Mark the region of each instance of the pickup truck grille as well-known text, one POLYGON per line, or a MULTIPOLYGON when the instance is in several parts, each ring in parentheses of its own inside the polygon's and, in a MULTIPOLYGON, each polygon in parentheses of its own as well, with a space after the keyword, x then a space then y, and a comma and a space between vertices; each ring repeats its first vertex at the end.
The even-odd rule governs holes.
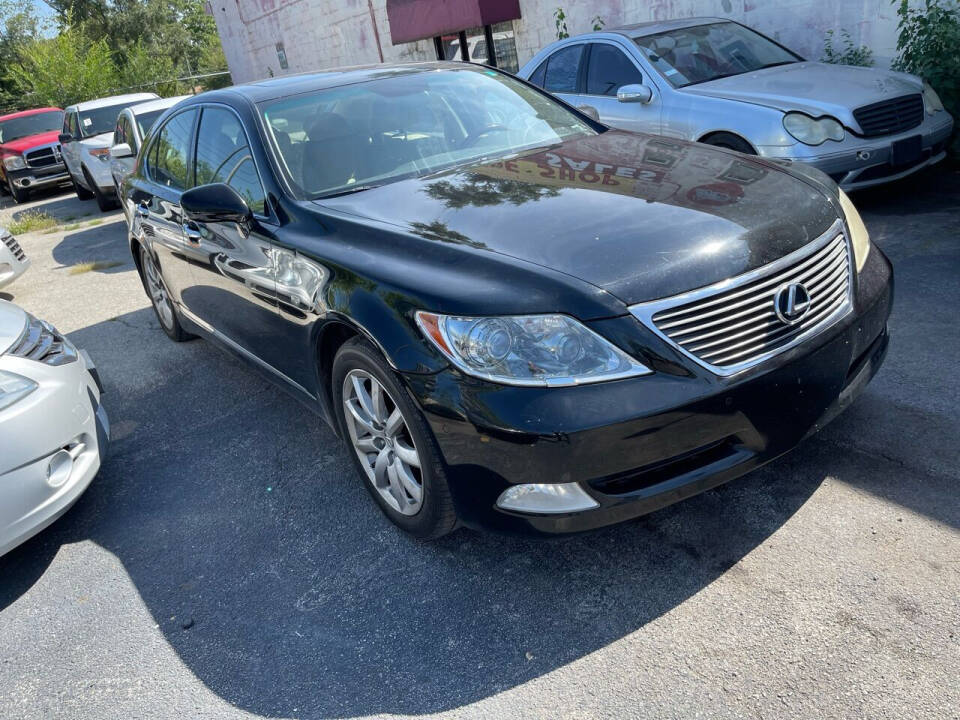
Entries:
POLYGON ((60 366, 76 360, 78 356, 77 351, 72 344, 48 323, 28 314, 28 324, 15 345, 9 350, 7 354, 32 360, 53 366, 60 366))
POLYGON ((738 278, 670 299, 634 306, 631 312, 688 355, 718 374, 729 375, 753 366, 795 345, 830 325, 850 309, 851 266, 847 242, 838 223, 826 235, 799 254, 738 278), (809 300, 805 312, 791 324, 777 312, 777 302, 782 290, 799 284, 809 300))
POLYGON ((874 137, 893 134, 911 129, 920 125, 923 121, 924 107, 921 93, 882 101, 855 109, 853 115, 861 129, 861 134, 865 137, 874 137))
POLYGON ((52 145, 28 152, 24 156, 25 160, 28 166, 32 168, 41 168, 48 167, 62 163, 59 145, 52 145))
POLYGON ((0 242, 7 246, 17 260, 22 261, 26 259, 25 253, 14 236, 10 234, 6 234, 0 237, 0 242))

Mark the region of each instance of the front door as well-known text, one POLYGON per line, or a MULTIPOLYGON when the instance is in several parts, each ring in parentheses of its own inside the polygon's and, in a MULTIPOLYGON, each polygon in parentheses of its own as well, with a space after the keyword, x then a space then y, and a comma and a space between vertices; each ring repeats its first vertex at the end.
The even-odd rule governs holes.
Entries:
POLYGON ((579 96, 574 104, 580 106, 587 105, 595 108, 602 122, 612 127, 633 132, 660 133, 661 125, 660 119, 661 103, 657 87, 646 78, 632 59, 616 44, 605 42, 590 43, 583 85, 583 94, 579 96), (653 95, 649 102, 620 102, 617 98, 617 92, 624 85, 642 85, 649 87, 653 95))
POLYGON ((61 154, 68 170, 75 179, 82 177, 79 152, 80 134, 78 122, 78 113, 75 111, 65 113, 63 133, 71 136, 72 140, 65 144, 61 144, 61 154))

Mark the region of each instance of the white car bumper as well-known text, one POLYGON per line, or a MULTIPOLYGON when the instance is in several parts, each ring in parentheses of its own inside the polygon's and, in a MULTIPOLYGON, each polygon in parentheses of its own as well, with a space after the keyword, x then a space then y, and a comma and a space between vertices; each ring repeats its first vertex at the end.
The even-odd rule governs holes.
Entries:
POLYGON ((88 486, 98 471, 106 452, 109 439, 109 422, 100 401, 99 381, 89 356, 81 350, 76 360, 60 366, 53 366, 9 354, 0 356, 0 369, 32 379, 39 386, 23 399, 0 411, 0 556, 50 524, 68 510, 88 486))
POLYGON ((30 261, 15 238, 4 229, 0 228, 0 288, 4 287, 23 274, 30 265, 30 261))

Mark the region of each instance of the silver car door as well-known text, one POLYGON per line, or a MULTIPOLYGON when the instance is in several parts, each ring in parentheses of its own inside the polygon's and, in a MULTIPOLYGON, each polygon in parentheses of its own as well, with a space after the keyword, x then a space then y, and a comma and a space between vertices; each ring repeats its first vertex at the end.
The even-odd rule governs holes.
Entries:
POLYGON ((584 86, 585 92, 577 104, 595 108, 602 122, 616 128, 631 131, 658 134, 661 130, 661 96, 656 86, 633 58, 620 45, 607 41, 599 40, 591 43, 585 59, 586 65, 584 86), (649 101, 620 102, 617 95, 621 87, 642 85, 650 89, 649 101))

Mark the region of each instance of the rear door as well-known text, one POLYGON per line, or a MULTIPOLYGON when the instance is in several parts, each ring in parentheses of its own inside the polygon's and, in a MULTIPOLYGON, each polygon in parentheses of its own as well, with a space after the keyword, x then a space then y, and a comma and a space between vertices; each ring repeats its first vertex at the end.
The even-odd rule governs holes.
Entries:
POLYGON ((164 282, 174 299, 183 302, 182 292, 191 284, 192 276, 189 267, 201 258, 195 247, 185 239, 180 199, 183 192, 192 186, 191 167, 194 132, 199 112, 195 106, 170 117, 156 134, 144 157, 144 169, 127 195, 134 214, 134 232, 142 237, 153 251, 159 265, 164 282))

